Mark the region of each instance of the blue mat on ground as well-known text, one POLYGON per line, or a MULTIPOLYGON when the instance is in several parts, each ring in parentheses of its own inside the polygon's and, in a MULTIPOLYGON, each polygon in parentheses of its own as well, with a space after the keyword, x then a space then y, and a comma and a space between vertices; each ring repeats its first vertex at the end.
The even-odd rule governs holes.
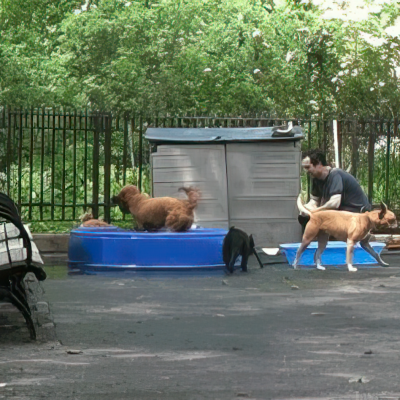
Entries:
MULTIPOLYGON (((337 241, 329 242, 321 258, 322 265, 331 266, 346 266, 346 253, 347 245, 345 242, 337 241)), ((358 244, 355 247, 353 261, 353 265, 368 266, 378 266, 377 261, 370 255, 358 244)), ((307 249, 304 252, 301 257, 299 264, 301 266, 315 266, 314 257, 315 252, 318 246, 318 242, 311 242, 307 249)), ((289 264, 293 265, 297 251, 301 243, 280 244, 280 250, 285 256, 289 264)), ((385 243, 375 242, 370 242, 370 244, 379 255, 385 246, 385 243)))
POLYGON ((192 229, 186 232, 171 232, 167 231, 147 232, 139 232, 113 227, 94 228, 80 227, 72 230, 70 234, 68 257, 68 265, 70 269, 89 270, 138 270, 211 269, 216 268, 221 269, 224 265, 222 258, 222 242, 228 230, 213 228, 202 228, 192 229))

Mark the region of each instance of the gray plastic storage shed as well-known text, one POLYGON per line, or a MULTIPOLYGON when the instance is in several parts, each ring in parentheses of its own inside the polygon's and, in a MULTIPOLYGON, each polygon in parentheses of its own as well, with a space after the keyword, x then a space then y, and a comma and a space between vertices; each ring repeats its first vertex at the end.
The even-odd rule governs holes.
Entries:
POLYGON ((146 137, 154 146, 155 151, 151 154, 152 188, 154 197, 170 196, 178 198, 178 188, 182 186, 196 186, 202 191, 202 197, 196 212, 197 224, 204 227, 217 227, 228 228, 233 225, 253 234, 258 246, 276 246, 281 243, 298 242, 301 238, 301 229, 297 219, 298 215, 296 200, 300 190, 301 141, 303 134, 300 127, 294 126, 287 137, 273 137, 275 128, 149 128, 146 133, 146 137))

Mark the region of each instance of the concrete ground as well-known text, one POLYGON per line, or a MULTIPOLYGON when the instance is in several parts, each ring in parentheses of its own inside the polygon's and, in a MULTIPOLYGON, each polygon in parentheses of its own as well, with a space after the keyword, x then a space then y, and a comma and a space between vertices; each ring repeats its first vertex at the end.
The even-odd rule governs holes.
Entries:
POLYGON ((68 275, 65 262, 56 257, 46 257, 47 280, 39 284, 32 278, 28 280, 32 301, 37 303, 35 317, 38 322, 39 340, 31 341, 21 315, 9 304, 0 304, 0 398, 26 400, 47 399, 146 399, 184 400, 211 399, 400 399, 399 361, 400 351, 400 254, 387 254, 382 257, 392 265, 388 268, 363 269, 354 274, 339 270, 293 270, 279 258, 263 258, 270 263, 261 270, 252 258, 248 274, 237 271, 230 277, 221 273, 116 273, 104 275, 68 275))

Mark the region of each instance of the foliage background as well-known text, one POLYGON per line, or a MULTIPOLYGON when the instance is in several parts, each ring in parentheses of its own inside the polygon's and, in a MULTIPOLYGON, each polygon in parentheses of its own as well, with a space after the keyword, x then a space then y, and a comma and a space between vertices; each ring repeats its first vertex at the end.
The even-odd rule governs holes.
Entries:
MULTIPOLYGON (((0 0, 0 104, 9 107, 66 107, 122 113, 128 111, 154 116, 159 115, 265 115, 275 117, 330 119, 337 118, 390 120, 396 128, 399 111, 400 37, 400 5, 395 0, 352 0, 346 1, 324 0, 141 0, 0 0)), ((384 195, 385 159, 385 135, 378 134, 375 161, 374 190, 377 196, 384 195)), ((390 163, 391 187, 397 186, 400 167, 398 156, 398 138, 394 136, 390 163)), ((27 159, 22 169, 23 196, 29 198, 29 165, 27 159)), ((367 137, 359 136, 360 166, 367 164, 367 137)), ((366 168, 359 168, 359 178, 365 188, 368 178, 366 168)), ((44 181, 46 170, 35 174, 35 186, 44 181)))
POLYGON ((0 7, 0 103, 17 106, 57 105, 109 110, 135 110, 139 112, 228 114, 261 113, 296 116, 319 115, 397 116, 399 103, 399 41, 400 27, 398 2, 378 0, 362 1, 300 0, 171 0, 149 1, 101 0, 0 0, 0 7))

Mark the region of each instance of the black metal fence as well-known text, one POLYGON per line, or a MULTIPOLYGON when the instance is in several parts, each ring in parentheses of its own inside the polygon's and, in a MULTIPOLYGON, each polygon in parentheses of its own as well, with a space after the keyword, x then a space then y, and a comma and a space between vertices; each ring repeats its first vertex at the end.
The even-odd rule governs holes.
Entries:
MULTIPOLYGON (((95 217, 101 215, 107 220, 120 218, 120 213, 110 207, 110 197, 128 183, 133 183, 148 192, 151 186, 149 161, 151 149, 144 137, 147 126, 172 127, 242 127, 271 126, 289 122, 286 120, 254 116, 250 117, 192 116, 177 117, 173 116, 145 116, 128 113, 121 115, 104 112, 77 111, 50 108, 20 109, 9 109, 0 107, 0 190, 14 199, 20 208, 23 219, 27 221, 63 220, 77 220, 84 211, 91 209, 95 217)), ((351 168, 351 173, 359 179, 371 200, 376 201, 384 200, 394 209, 400 209, 400 184, 398 179, 400 172, 398 121, 372 121, 339 120, 338 125, 338 138, 340 153, 340 166, 345 169, 351 168)), ((334 160, 332 121, 303 119, 292 119, 294 123, 303 126, 306 136, 303 147, 319 147, 326 150, 329 162, 334 160)))

